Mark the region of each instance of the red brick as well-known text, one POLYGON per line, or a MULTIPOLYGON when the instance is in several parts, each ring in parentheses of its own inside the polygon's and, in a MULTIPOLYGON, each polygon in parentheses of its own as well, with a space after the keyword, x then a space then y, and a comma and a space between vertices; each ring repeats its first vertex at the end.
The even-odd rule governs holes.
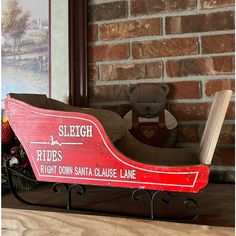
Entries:
POLYGON ((206 120, 208 115, 209 109, 209 104, 207 103, 177 103, 175 104, 169 104, 169 109, 170 111, 175 117, 178 121, 183 121, 202 120, 206 120))
POLYGON ((229 6, 233 6, 234 4, 234 0, 201 0, 201 7, 204 9, 217 8, 229 6))
MULTIPOLYGON (((225 120, 234 120, 235 118, 235 104, 234 102, 230 102, 225 116, 225 120)), ((209 103, 209 110, 210 110, 212 103, 209 103)))
POLYGON ((232 120, 236 119, 235 118, 235 103, 234 102, 230 102, 229 106, 227 110, 225 119, 232 120))
POLYGON ((175 60, 170 60, 166 62, 166 72, 169 77, 178 77, 189 76, 210 75, 232 74, 234 73, 234 57, 232 56, 224 56, 220 57, 212 57, 198 58, 194 58, 175 60))
POLYGON ((88 28, 88 41, 92 42, 90 41, 96 41, 98 36, 98 26, 96 25, 89 25, 88 28))
POLYGON ((223 125, 220 135, 218 142, 220 143, 229 144, 234 144, 235 142, 235 126, 231 124, 229 124, 225 125, 227 124, 223 125))
POLYGON ((93 101, 128 101, 129 99, 127 93, 127 86, 121 85, 100 85, 98 86, 90 87, 89 91, 90 95, 90 100, 93 101))
POLYGON ((137 64, 131 63, 133 64, 117 64, 101 65, 100 68, 100 80, 134 80, 141 79, 145 78, 145 65, 143 64, 137 64))
MULTIPOLYGON (((235 118, 235 104, 234 102, 230 102, 225 116, 225 120, 234 120, 235 118)), ((212 103, 209 103, 209 112, 212 104, 212 103)))
POLYGON ((159 78, 163 76, 163 63, 159 61, 160 62, 154 62, 146 63, 145 65, 146 73, 146 77, 149 78, 159 78))
POLYGON ((188 143, 199 142, 200 140, 199 133, 199 129, 198 125, 192 124, 194 125, 179 125, 178 128, 178 141, 176 142, 184 143, 188 143))
POLYGON ((131 3, 131 14, 136 16, 137 15, 146 15, 158 13, 163 12, 169 12, 176 11, 178 12, 182 10, 188 10, 196 8, 196 1, 194 0, 164 0, 166 1, 160 0, 132 0, 131 3))
POLYGON ((117 64, 101 65, 100 68, 100 80, 133 80, 149 78, 160 78, 162 75, 162 62, 151 62, 153 63, 149 63, 135 64, 136 63, 128 64, 117 64))
POLYGON ((94 81, 98 80, 98 68, 95 66, 89 66, 88 69, 88 76, 90 81, 94 81))
POLYGON ((215 94, 215 92, 229 89, 234 91, 235 89, 235 80, 226 79, 224 80, 211 80, 206 83, 205 88, 205 92, 206 96, 214 96, 215 94))
POLYGON ((200 84, 200 82, 198 81, 180 81, 182 82, 168 83, 170 90, 170 94, 169 92, 168 98, 173 99, 184 99, 199 98, 201 97, 200 84))
POLYGON ((127 59, 129 56, 129 46, 126 42, 125 44, 121 44, 103 45, 97 45, 89 46, 89 61, 92 62, 102 61, 111 60, 118 60, 127 59))
POLYGON ((89 6, 88 10, 89 20, 90 22, 106 20, 119 19, 123 18, 127 18, 128 14, 128 6, 127 1, 118 1, 114 2, 111 2, 94 5, 89 6))
POLYGON ((153 41, 135 42, 132 45, 132 50, 133 58, 137 59, 146 58, 154 58, 172 56, 197 54, 198 52, 198 45, 197 38, 175 38, 173 39, 157 40, 153 41))
POLYGON ((235 41, 234 34, 227 34, 225 35, 220 35, 206 36, 202 36, 202 51, 204 54, 215 53, 233 52, 235 47, 235 41))
POLYGON ((104 24, 99 27, 100 34, 100 38, 103 40, 119 39, 136 37, 149 36, 160 35, 161 33, 161 22, 160 18, 152 18, 154 19, 149 19, 131 20, 123 22, 104 24))
POLYGON ((234 56, 227 56, 223 57, 213 57, 214 67, 216 74, 233 74, 234 72, 235 67, 234 67, 235 65, 234 56))
POLYGON ((235 149, 233 148, 217 148, 214 154, 214 156, 212 162, 213 165, 228 166, 232 165, 233 167, 235 164, 235 149))
POLYGON ((189 15, 185 16, 181 16, 167 17, 166 20, 166 33, 169 34, 180 34, 184 33, 201 32, 213 31, 222 30, 229 30, 234 29, 234 12, 229 11, 227 12, 220 12, 208 14, 189 15))

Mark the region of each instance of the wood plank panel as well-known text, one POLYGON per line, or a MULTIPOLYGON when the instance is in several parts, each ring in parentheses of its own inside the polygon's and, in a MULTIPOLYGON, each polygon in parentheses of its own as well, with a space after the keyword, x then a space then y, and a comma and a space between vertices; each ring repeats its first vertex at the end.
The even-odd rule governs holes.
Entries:
POLYGON ((204 132, 201 141, 200 146, 201 150, 200 157, 200 163, 210 165, 212 160, 215 149, 225 117, 232 93, 232 91, 230 90, 226 90, 222 91, 215 94, 215 97, 213 103, 211 107, 204 132))
POLYGON ((31 235, 63 235, 68 234, 71 236, 76 235, 74 236, 87 235, 92 236, 117 235, 121 236, 148 235, 156 235, 158 234, 164 236, 170 235, 181 236, 195 235, 202 236, 220 235, 229 236, 234 235, 234 228, 217 227, 198 225, 163 222, 143 220, 99 216, 94 216, 64 213, 46 212, 31 211, 5 208, 2 212, 2 235, 6 236, 31 235))

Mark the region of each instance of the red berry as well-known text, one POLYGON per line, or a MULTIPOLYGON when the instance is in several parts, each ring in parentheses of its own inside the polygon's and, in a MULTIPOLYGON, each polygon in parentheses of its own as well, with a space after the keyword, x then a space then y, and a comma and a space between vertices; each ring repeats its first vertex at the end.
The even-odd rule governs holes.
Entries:
POLYGON ((18 155, 20 150, 19 146, 15 146, 11 148, 10 153, 10 154, 14 156, 18 155))

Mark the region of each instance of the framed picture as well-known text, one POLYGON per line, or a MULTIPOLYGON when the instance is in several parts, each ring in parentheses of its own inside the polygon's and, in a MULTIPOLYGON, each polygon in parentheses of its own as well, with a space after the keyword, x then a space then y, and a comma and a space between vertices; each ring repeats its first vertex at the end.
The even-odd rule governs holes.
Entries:
POLYGON ((2 0, 2 92, 1 99, 3 108, 3 101, 7 93, 39 93, 46 94, 55 99, 77 106, 88 106, 88 91, 87 68, 87 0, 24 0, 2 0), (16 16, 9 15, 15 10, 17 10, 18 18, 22 22, 16 21, 16 16), (7 26, 6 22, 9 17, 13 18, 12 24, 7 26), (17 35, 13 32, 16 28, 20 29, 17 35), (20 23, 20 27, 16 26, 20 23))
POLYGON ((1 97, 2 105, 7 93, 37 93, 50 95, 51 91, 51 85, 50 70, 51 66, 50 49, 50 31, 51 27, 50 20, 50 0, 1 0, 2 8, 2 29, 1 33, 2 59, 2 89, 1 97))
POLYGON ((69 103, 74 106, 87 107, 89 106, 88 85, 88 75, 87 71, 88 69, 87 42, 87 8, 88 0, 69 0, 69 103))
POLYGON ((51 97, 71 105, 86 107, 88 106, 88 95, 87 56, 87 0, 51 0, 51 97))

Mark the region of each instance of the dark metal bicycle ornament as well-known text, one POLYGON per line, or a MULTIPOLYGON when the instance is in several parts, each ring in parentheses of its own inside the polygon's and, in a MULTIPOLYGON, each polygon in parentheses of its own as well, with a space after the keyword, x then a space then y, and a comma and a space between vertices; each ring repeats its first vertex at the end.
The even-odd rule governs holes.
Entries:
MULTIPOLYGON (((6 164, 9 186, 11 191, 15 198, 21 202, 28 205, 34 206, 56 208, 60 209, 73 210, 82 210, 80 209, 73 208, 72 203, 72 194, 73 192, 80 196, 86 195, 86 189, 84 185, 75 184, 59 183, 53 183, 52 188, 52 192, 58 195, 66 193, 67 202, 66 200, 66 206, 56 206, 48 204, 31 202, 22 198, 18 193, 14 185, 13 180, 14 175, 31 182, 35 183, 39 183, 41 182, 27 177, 11 168, 9 165, 9 159, 6 164)), ((158 191, 151 191, 143 189, 134 189, 132 193, 132 199, 137 202, 140 202, 145 199, 147 200, 147 210, 150 210, 150 217, 152 220, 156 219, 161 220, 174 221, 178 221, 176 220, 182 221, 195 220, 198 216, 198 211, 199 207, 197 202, 190 198, 185 199, 183 203, 184 207, 188 209, 193 210, 191 215, 188 217, 161 217, 155 216, 155 211, 158 206, 156 208, 156 200, 159 198, 161 202, 170 207, 171 203, 172 194, 170 192, 158 191)))

